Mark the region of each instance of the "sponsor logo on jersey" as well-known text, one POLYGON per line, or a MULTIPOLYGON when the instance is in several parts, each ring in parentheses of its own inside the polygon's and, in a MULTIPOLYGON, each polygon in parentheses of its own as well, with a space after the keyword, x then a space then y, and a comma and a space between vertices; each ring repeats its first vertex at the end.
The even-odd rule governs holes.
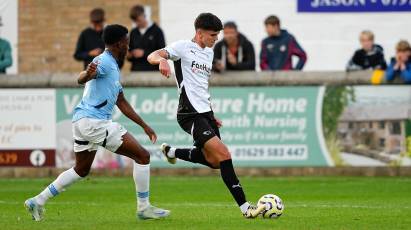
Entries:
POLYGON ((205 64, 201 64, 196 62, 197 61, 192 61, 191 65, 191 69, 193 73, 201 74, 207 76, 208 78, 211 74, 211 67, 210 67, 205 64))
POLYGON ((200 64, 195 61, 192 61, 191 67, 194 68, 205 71, 209 73, 211 70, 212 69, 205 64, 200 64))

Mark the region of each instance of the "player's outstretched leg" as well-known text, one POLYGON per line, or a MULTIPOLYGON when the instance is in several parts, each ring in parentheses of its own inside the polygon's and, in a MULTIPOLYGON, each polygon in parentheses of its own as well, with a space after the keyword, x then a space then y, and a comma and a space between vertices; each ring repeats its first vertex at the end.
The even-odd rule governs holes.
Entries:
POLYGON ((260 212, 257 207, 252 205, 246 201, 246 197, 242 187, 239 180, 236 175, 232 162, 231 156, 227 148, 221 141, 218 137, 215 136, 207 141, 204 145, 203 149, 206 158, 209 163, 215 167, 220 169, 221 176, 228 189, 232 195, 239 207, 241 211, 246 218, 255 218, 260 212))
POLYGON ((75 154, 76 158, 76 163, 75 167, 69 169, 63 172, 49 185, 39 194, 36 196, 28 199, 23 203, 29 213, 32 215, 33 220, 39 221, 42 220, 45 211, 44 207, 46 203, 49 199, 58 195, 59 194, 72 184, 88 175, 93 161, 95 156, 96 151, 88 152, 90 151, 83 151, 75 154))
POLYGON ((198 148, 194 146, 191 148, 174 148, 169 145, 170 144, 164 143, 161 146, 161 150, 164 155, 167 159, 169 163, 174 164, 176 163, 176 158, 189 162, 201 164, 215 169, 219 167, 215 167, 208 162, 205 158, 204 153, 198 148))
POLYGON ((174 148, 164 142, 161 146, 161 150, 170 163, 175 163, 176 158, 190 162, 202 164, 211 168, 217 169, 220 168, 221 176, 224 182, 240 208, 241 211, 245 217, 250 218, 256 217, 260 211, 254 206, 247 202, 244 192, 234 170, 230 154, 227 148, 218 137, 213 137, 204 144, 203 150, 198 149, 197 147, 189 148, 174 148))
POLYGON ((150 156, 149 152, 138 143, 133 136, 128 133, 122 136, 123 142, 116 152, 117 153, 128 157, 134 160, 133 175, 134 180, 136 188, 137 204, 137 217, 140 219, 156 219, 163 218, 169 216, 170 212, 169 210, 162 209, 152 206, 149 201, 149 194, 150 172, 150 156))

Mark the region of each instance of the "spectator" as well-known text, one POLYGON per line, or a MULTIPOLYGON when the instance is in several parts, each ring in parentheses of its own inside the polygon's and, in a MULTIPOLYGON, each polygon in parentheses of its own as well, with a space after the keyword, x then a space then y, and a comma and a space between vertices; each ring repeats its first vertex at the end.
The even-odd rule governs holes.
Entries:
POLYGON ((76 49, 74 54, 74 58, 79 61, 83 61, 84 65, 85 70, 87 66, 93 59, 95 57, 102 53, 104 49, 104 43, 102 39, 102 34, 104 26, 105 18, 105 13, 103 9, 99 8, 95 8, 90 12, 90 16, 91 26, 83 30, 80 35, 78 39, 76 49))
POLYGON ((402 40, 397 44, 396 49, 396 56, 392 58, 390 63, 386 70, 385 77, 388 82, 399 83, 404 83, 411 84, 411 47, 408 41, 402 40))
POLYGON ((254 48, 251 42, 242 34, 238 32, 236 24, 233 22, 228 22, 224 24, 224 36, 223 40, 217 43, 214 48, 214 57, 213 70, 220 72, 226 70, 255 70, 255 57, 254 48))
POLYGON ((273 15, 266 18, 265 22, 265 26, 268 37, 263 40, 262 43, 260 57, 260 66, 262 70, 301 70, 304 66, 307 59, 306 53, 301 47, 296 40, 293 35, 289 34, 285 29, 281 29, 280 23, 280 19, 276 16, 273 15), (292 60, 292 56, 297 56, 299 60, 297 64, 293 67, 292 60))
POLYGON ((144 11, 144 7, 140 5, 135 5, 130 11, 130 17, 132 21, 136 24, 136 28, 133 29, 130 34, 130 38, 129 53, 127 57, 132 64, 131 71, 154 71, 158 70, 158 65, 156 66, 150 65, 147 60, 147 56, 154 51, 165 47, 165 41, 163 33, 160 27, 153 23, 148 19, 147 19, 144 11))
POLYGON ((6 68, 10 67, 12 64, 12 59, 11 48, 10 44, 7 40, 0 38, 0 73, 6 73, 6 68))
POLYGON ((349 62, 347 66, 347 71, 361 70, 372 69, 380 69, 385 70, 387 66, 384 56, 383 49, 380 45, 374 44, 374 34, 370 31, 365 31, 361 32, 360 37, 360 41, 362 48, 357 50, 352 57, 349 62))

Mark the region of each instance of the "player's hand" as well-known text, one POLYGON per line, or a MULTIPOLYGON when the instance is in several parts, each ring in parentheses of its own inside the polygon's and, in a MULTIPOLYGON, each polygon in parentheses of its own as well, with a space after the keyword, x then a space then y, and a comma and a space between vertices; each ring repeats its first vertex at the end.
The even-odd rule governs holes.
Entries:
POLYGON ((90 51, 89 51, 88 55, 93 57, 97 56, 102 53, 102 49, 98 48, 94 49, 90 51))
POLYGON ((86 71, 87 75, 91 77, 94 77, 97 73, 97 69, 98 63, 92 62, 87 66, 86 71))
POLYGON ((170 66, 169 65, 166 59, 162 59, 159 64, 159 70, 162 75, 167 78, 169 78, 171 74, 170 66))
POLYGON ((145 134, 146 133, 153 144, 155 143, 157 139, 157 135, 156 134, 152 128, 148 126, 144 127, 145 134))
POLYGON ((215 117, 216 124, 218 128, 222 127, 223 125, 222 120, 219 119, 215 117))
POLYGON ((144 50, 142 49, 135 49, 131 51, 131 54, 134 56, 132 57, 139 58, 140 58, 144 56, 144 50))

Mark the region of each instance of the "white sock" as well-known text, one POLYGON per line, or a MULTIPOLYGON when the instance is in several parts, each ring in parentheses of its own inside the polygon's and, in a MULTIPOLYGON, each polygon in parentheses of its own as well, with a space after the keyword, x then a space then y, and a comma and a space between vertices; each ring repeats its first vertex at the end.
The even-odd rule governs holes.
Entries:
POLYGON ((56 196, 63 191, 64 191, 64 189, 72 184, 82 178, 77 174, 73 168, 71 168, 63 172, 46 188, 39 194, 34 198, 38 204, 43 206, 47 201, 50 198, 56 196))
POLYGON ((250 205, 247 201, 246 203, 242 204, 240 207, 242 213, 245 214, 247 211, 250 205))
POLYGON ((168 152, 167 155, 167 156, 171 158, 175 158, 175 154, 176 148, 171 147, 168 152))
POLYGON ((150 172, 150 164, 144 165, 138 164, 134 162, 133 173, 133 177, 135 182, 137 199, 137 209, 139 210, 143 210, 149 206, 150 205, 149 200, 149 194, 150 172))

